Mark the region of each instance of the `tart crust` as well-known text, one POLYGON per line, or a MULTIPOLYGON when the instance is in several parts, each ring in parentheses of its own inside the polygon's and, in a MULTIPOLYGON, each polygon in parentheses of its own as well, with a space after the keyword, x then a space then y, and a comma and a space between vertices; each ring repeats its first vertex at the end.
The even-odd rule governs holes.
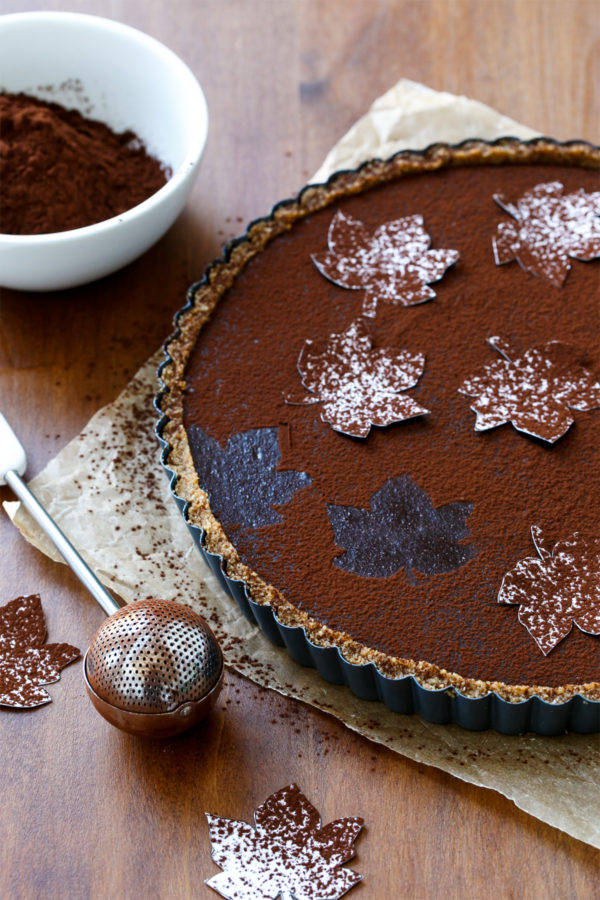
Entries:
POLYGON ((359 643, 348 635, 324 625, 290 603, 283 594, 244 563, 211 509, 208 498, 198 481, 184 424, 185 377, 187 361, 200 333, 220 299, 252 258, 258 254, 277 236, 291 229, 297 221, 349 194, 355 194, 407 175, 460 166, 538 164, 556 164, 592 169, 600 169, 600 149, 584 142, 557 143, 548 139, 536 139, 527 143, 508 138, 491 143, 475 140, 467 141, 457 146, 435 145, 422 152, 403 151, 386 161, 369 161, 354 171, 336 173, 324 184, 306 186, 296 198, 279 203, 268 217, 251 222, 245 235, 228 243, 223 257, 210 264, 201 282, 190 287, 187 306, 176 316, 176 330, 165 344, 166 360, 158 373, 163 387, 156 404, 161 413, 160 436, 169 447, 164 455, 164 465, 176 475, 172 486, 175 494, 186 503, 185 515, 188 523, 202 529, 206 551, 222 557, 228 577, 245 583, 254 602, 272 607, 278 620, 284 625, 303 628, 309 640, 319 647, 337 647, 348 662, 357 665, 374 664, 384 677, 396 679, 412 676, 426 689, 453 689, 470 698, 480 698, 492 693, 509 702, 520 703, 534 696, 553 704, 563 704, 578 694, 592 701, 600 701, 600 683, 568 684, 557 687, 488 681, 465 677, 425 661, 393 657, 359 643))

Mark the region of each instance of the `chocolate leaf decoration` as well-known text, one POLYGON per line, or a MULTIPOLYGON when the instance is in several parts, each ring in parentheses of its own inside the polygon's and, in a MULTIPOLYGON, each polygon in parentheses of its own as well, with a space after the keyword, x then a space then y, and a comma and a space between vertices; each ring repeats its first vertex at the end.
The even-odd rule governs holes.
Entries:
POLYGON ((591 635, 600 635, 600 537, 588 539, 576 532, 569 540, 557 542, 552 550, 545 546, 541 529, 534 525, 530 531, 539 557, 528 557, 520 561, 504 576, 498 596, 498 603, 519 605, 519 620, 527 629, 544 655, 548 653, 571 632, 573 623, 582 631, 591 635))
POLYGON ((404 567, 411 582, 413 569, 429 576, 457 569, 477 553, 471 544, 460 543, 470 536, 465 521, 473 509, 473 504, 460 501, 448 503, 436 509, 427 493, 406 474, 388 480, 372 497, 369 509, 331 504, 326 505, 336 544, 345 549, 344 553, 334 559, 334 563, 346 571, 365 577, 390 577, 404 567))
POLYGON ((255 528, 280 522, 284 520, 275 507, 289 502, 297 491, 311 483, 310 477, 301 471, 279 471, 280 453, 277 428, 258 428, 235 434, 229 439, 224 448, 197 426, 191 425, 189 431, 191 452, 201 487, 208 495, 213 511, 227 523, 249 528, 255 528))
POLYGON ((45 644, 46 634, 45 619, 39 594, 17 598, 0 608, 0 705, 21 708, 32 708, 51 702, 52 698, 42 686, 59 681, 61 669, 81 655, 78 649, 66 643, 45 644))
POLYGON ((552 182, 537 185, 522 196, 514 206, 501 194, 494 195, 495 200, 515 221, 499 223, 493 242, 495 260, 498 266, 516 259, 525 270, 537 276, 545 278, 558 287, 563 284, 571 268, 570 259, 589 261, 600 256, 600 192, 588 193, 582 189, 564 196, 561 182, 552 182))
POLYGON ((521 354, 496 335, 487 340, 503 357, 485 366, 481 372, 465 380, 459 389, 460 393, 477 398, 471 407, 476 414, 475 431, 483 431, 511 422, 517 430, 553 443, 565 434, 575 419, 569 410, 585 411, 600 407, 600 384, 594 375, 580 365, 580 354, 571 346, 555 341, 529 349, 521 354))
POLYGON ((285 398, 288 403, 322 403, 321 418, 336 430, 354 437, 367 437, 372 425, 383 426, 428 413, 428 410, 400 392, 416 385, 423 371, 425 359, 422 354, 414 355, 408 351, 374 347, 364 321, 357 320, 343 333, 330 335, 326 341, 316 342, 306 340, 297 363, 304 387, 315 396, 308 398, 285 398))
POLYGON ((459 257, 458 250, 430 249, 431 240, 424 228, 422 216, 416 214, 380 225, 371 235, 362 222, 338 210, 333 217, 328 234, 328 253, 311 257, 319 270, 327 279, 344 288, 365 290, 362 313, 366 316, 375 317, 378 302, 406 306, 420 304, 435 297, 435 292, 428 286, 443 277, 448 267, 456 263, 459 257))
POLYGON ((254 813, 255 828, 244 822, 207 814, 213 860, 223 871, 205 882, 228 900, 273 900, 278 897, 292 897, 296 900, 334 900, 341 897, 361 880, 361 876, 350 869, 339 867, 355 855, 354 842, 363 824, 362 818, 354 817, 337 820, 322 828, 319 814, 294 783, 271 795, 254 813))

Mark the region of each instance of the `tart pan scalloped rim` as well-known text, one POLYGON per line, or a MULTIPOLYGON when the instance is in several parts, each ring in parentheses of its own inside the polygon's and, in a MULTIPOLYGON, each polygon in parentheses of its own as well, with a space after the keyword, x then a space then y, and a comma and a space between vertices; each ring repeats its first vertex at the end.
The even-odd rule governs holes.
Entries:
MULTIPOLYGON (((289 626, 280 622, 272 606, 255 602, 246 583, 227 575, 227 562, 222 556, 206 549, 204 530, 189 521, 187 514, 188 502, 176 493, 177 473, 167 464, 171 447, 162 434, 169 419, 162 409, 162 399, 169 390, 162 380, 162 372, 172 361, 169 351, 169 343, 179 335, 179 318, 194 306, 194 297, 197 290, 208 283, 211 271, 215 265, 228 261, 234 248, 246 239, 249 229, 261 222, 272 220, 275 211, 291 202, 284 200, 276 204, 269 215, 248 223, 246 234, 229 241, 223 250, 223 256, 208 266, 202 279, 188 288, 186 305, 175 316, 175 332, 164 344, 165 359, 157 371, 160 389, 155 399, 155 406, 160 416, 155 431, 162 448, 161 463, 169 479, 171 491, 195 543, 207 564, 226 593, 235 600, 246 619, 258 626, 269 641, 285 648, 292 659, 301 665, 314 667, 322 678, 330 683, 347 686, 359 699, 382 702, 390 711, 405 715, 416 714, 434 724, 455 724, 472 731, 492 729, 509 736, 530 732, 544 736, 555 736, 569 731, 584 734, 600 732, 600 701, 589 700, 579 693, 563 703, 550 703, 535 695, 518 702, 509 702, 493 691, 481 697, 467 697, 454 687, 426 688, 411 674, 395 679, 382 674, 373 662, 362 665, 348 662, 337 647, 321 647, 312 642, 302 626, 289 626)), ((442 145, 451 149, 463 148, 475 143, 492 147, 505 145, 516 139, 502 138, 492 142, 467 140, 455 145, 442 145)), ((516 141, 521 144, 545 143, 560 147, 579 145, 594 147, 585 141, 559 142, 546 138, 535 138, 530 141, 516 141)), ((400 151, 396 156, 422 156, 440 146, 436 144, 422 151, 400 151)), ((351 173, 333 172, 327 183, 341 175, 351 173)), ((351 172, 357 172, 374 162, 370 160, 351 172)), ((299 193, 315 187, 311 184, 299 193)))

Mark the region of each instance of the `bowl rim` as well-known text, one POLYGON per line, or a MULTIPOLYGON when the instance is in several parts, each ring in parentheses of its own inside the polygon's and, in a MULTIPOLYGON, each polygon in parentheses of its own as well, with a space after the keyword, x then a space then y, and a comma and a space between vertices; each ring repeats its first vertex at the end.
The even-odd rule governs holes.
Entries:
POLYGON ((36 234, 15 234, 0 232, 0 243, 6 247, 10 246, 23 248, 44 245, 57 245, 78 240, 85 240, 131 222, 146 214, 149 210, 176 192, 197 166, 202 156, 207 141, 209 122, 208 109, 205 95, 198 79, 183 59, 162 42, 141 30, 111 18, 84 13, 61 11, 26 11, 0 15, 0 34, 8 27, 21 24, 28 26, 42 22, 56 24, 69 22, 126 36, 142 44, 168 61, 188 84, 191 94, 195 94, 197 114, 190 118, 196 125, 196 133, 177 171, 173 172, 164 185, 149 197, 124 212, 93 224, 74 229, 36 234))

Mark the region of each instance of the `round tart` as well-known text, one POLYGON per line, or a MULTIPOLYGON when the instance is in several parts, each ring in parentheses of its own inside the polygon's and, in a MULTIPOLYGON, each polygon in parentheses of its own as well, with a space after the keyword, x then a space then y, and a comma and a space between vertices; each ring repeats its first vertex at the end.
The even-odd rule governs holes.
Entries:
POLYGON ((600 554, 598 457, 600 442, 600 150, 587 144, 505 140, 489 144, 479 141, 406 153, 334 175, 325 185, 310 186, 249 226, 191 289, 162 365, 159 432, 175 492, 208 560, 217 560, 235 597, 298 658, 316 665, 327 678, 346 681, 359 695, 381 698, 393 709, 505 731, 597 730, 600 720, 600 554))

